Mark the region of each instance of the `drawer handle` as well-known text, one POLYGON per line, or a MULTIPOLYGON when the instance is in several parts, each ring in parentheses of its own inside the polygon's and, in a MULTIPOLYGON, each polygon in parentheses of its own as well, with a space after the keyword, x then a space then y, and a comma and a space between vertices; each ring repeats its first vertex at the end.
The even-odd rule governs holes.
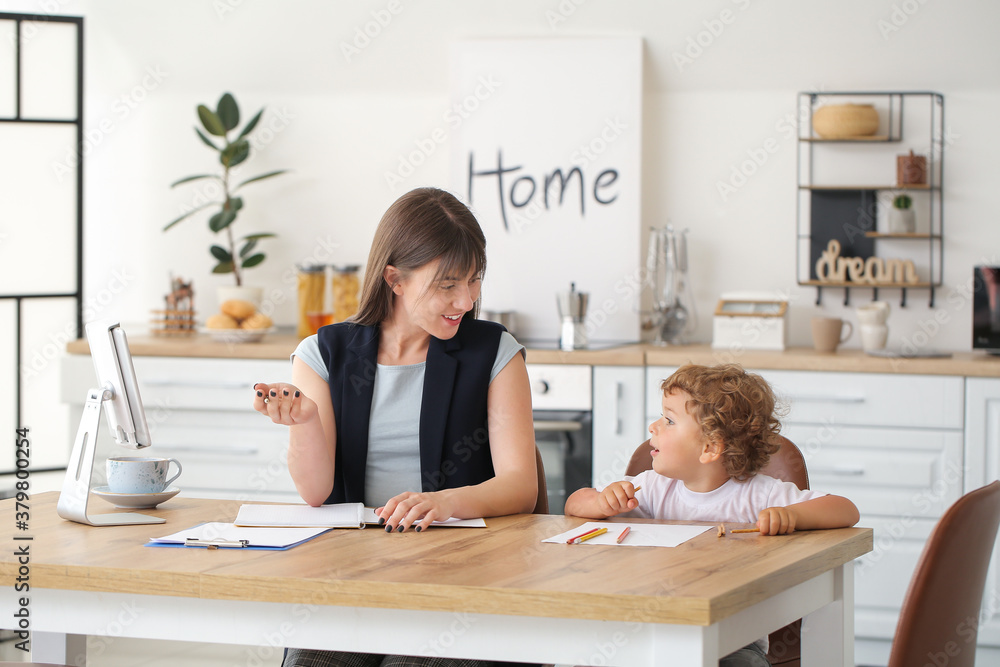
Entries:
POLYGON ((535 431, 544 432, 572 432, 582 430, 582 426, 580 422, 570 421, 533 421, 533 427, 535 431))
POLYGON ((789 402, 818 402, 848 404, 858 404, 866 402, 866 397, 862 395, 833 395, 811 394, 804 394, 800 395, 792 395, 788 397, 789 402))
POLYGON ((184 452, 197 453, 254 455, 259 452, 259 448, 253 447, 237 447, 233 448, 209 445, 168 445, 157 444, 159 451, 174 453, 182 453, 184 452))
POLYGON ((865 472, 864 467, 850 466, 835 466, 826 468, 808 468, 808 472, 812 475, 817 475, 828 474, 845 477, 855 477, 864 476, 865 472))
POLYGON ((249 391, 252 387, 252 383, 231 381, 229 382, 207 381, 202 382, 189 380, 176 380, 159 378, 143 379, 143 384, 151 386, 168 387, 192 387, 222 389, 245 389, 249 391))

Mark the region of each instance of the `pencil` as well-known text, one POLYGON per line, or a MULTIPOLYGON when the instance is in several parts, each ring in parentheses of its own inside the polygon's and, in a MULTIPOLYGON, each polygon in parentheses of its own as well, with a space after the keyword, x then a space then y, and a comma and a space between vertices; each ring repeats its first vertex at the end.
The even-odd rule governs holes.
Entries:
POLYGON ((641 484, 640 486, 636 486, 634 489, 634 493, 636 493, 640 491, 642 489, 641 484))
POLYGON ((576 538, 573 543, 581 543, 592 538, 603 534, 607 532, 607 528, 601 528, 594 531, 589 532, 580 537, 576 538))
POLYGON ((581 538, 585 536, 603 529, 601 528, 594 528, 590 530, 570 538, 565 542, 568 544, 572 544, 581 538))
POLYGON ((631 528, 630 526, 626 526, 626 527, 619 535, 616 540, 616 544, 621 544, 622 542, 627 536, 630 532, 631 528))

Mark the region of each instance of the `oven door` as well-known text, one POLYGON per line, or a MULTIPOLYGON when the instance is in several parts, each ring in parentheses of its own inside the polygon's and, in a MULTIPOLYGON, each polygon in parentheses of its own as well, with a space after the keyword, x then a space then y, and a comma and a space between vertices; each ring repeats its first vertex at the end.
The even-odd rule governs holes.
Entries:
POLYGON ((545 475, 550 514, 563 514, 566 498, 577 489, 591 486, 592 464, 592 419, 590 411, 566 410, 536 410, 533 412, 535 440, 541 454, 545 475))

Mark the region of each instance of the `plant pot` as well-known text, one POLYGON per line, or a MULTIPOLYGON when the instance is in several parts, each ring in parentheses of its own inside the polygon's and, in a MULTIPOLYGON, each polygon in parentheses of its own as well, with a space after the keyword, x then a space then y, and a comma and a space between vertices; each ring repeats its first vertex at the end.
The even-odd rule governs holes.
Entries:
POLYGON ((826 105, 817 109, 812 115, 812 124, 814 132, 823 139, 841 139, 874 135, 877 131, 879 126, 879 116, 873 105, 845 104, 836 105, 826 105))
POLYGON ((235 299, 250 302, 256 307, 260 306, 263 294, 263 288, 259 287, 245 286, 217 286, 217 300, 220 305, 226 301, 235 299))
POLYGON ((915 213, 913 209, 906 209, 890 208, 888 221, 889 225, 889 232, 894 234, 911 233, 916 232, 915 213))

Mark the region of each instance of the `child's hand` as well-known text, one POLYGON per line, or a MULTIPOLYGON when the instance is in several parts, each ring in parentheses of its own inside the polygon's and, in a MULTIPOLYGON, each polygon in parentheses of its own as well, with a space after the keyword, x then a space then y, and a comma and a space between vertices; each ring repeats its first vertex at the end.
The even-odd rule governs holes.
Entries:
POLYGON ((760 535, 773 535, 786 534, 794 532, 796 523, 796 518, 794 513, 787 507, 771 507, 760 512, 757 523, 760 535))
POLYGON ((639 505, 635 497, 635 489, 633 483, 625 481, 611 483, 602 491, 598 495, 598 507, 605 516, 612 516, 635 509, 639 505))

